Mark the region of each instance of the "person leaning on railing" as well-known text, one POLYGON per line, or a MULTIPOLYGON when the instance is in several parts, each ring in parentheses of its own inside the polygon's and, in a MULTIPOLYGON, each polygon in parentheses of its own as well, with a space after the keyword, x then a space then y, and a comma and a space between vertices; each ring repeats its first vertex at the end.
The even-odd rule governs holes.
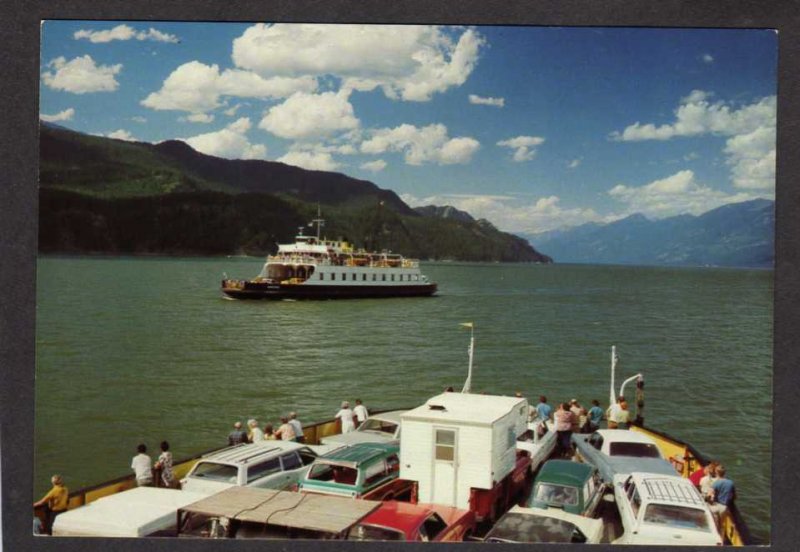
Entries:
POLYGON ((44 506, 45 515, 44 526, 43 528, 46 534, 52 534, 52 527, 56 517, 67 509, 68 499, 68 490, 63 483, 63 477, 57 474, 52 476, 51 481, 53 487, 43 498, 38 501, 33 503, 34 508, 44 506))

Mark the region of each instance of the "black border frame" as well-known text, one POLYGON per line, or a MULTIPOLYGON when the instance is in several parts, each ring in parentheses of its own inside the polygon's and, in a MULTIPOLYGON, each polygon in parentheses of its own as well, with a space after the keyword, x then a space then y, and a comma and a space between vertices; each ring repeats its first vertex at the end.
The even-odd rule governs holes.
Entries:
MULTIPOLYGON (((771 548, 781 552, 800 549, 798 494, 800 476, 796 464, 800 448, 795 436, 800 435, 796 408, 800 382, 792 370, 800 363, 795 328, 800 327, 800 243, 798 169, 800 74, 800 3, 796 0, 444 0, 361 0, 236 0, 229 2, 214 0, 102 0, 7 0, 0 5, 0 36, 5 41, 0 51, 3 70, 0 79, 0 100, 3 104, 0 131, 0 381, 0 419, 2 550, 41 550, 205 550, 227 548, 228 543, 191 540, 34 538, 31 532, 35 341, 35 294, 38 221, 38 100, 40 21, 46 19, 234 21, 475 24, 480 25, 587 26, 776 29, 779 33, 778 142, 776 197, 776 255, 774 309, 773 417, 772 504, 771 548)), ((399 549, 401 545, 386 543, 351 543, 315 541, 236 542, 236 550, 340 551, 399 549)), ((466 552, 486 547, 478 542, 453 545, 403 545, 403 550, 422 550, 433 546, 450 547, 466 552)), ((648 550, 676 550, 672 547, 643 547, 648 550)), ((494 545, 510 551, 514 545, 494 545)), ((608 544, 593 550, 612 549, 608 544)), ((539 550, 553 547, 539 544, 539 550)))

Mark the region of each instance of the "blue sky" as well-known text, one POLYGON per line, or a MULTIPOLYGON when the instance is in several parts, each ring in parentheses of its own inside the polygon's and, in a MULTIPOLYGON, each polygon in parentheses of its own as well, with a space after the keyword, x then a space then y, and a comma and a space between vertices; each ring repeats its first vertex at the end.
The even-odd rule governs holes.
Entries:
POLYGON ((685 213, 699 214, 723 204, 774 195, 777 35, 769 30, 502 27, 461 27, 68 21, 46 21, 42 28, 40 117, 86 133, 150 142, 181 138, 201 152, 222 157, 276 160, 308 168, 343 172, 393 190, 411 205, 451 204, 510 232, 533 233, 594 221, 610 221, 639 211, 653 219, 685 213))

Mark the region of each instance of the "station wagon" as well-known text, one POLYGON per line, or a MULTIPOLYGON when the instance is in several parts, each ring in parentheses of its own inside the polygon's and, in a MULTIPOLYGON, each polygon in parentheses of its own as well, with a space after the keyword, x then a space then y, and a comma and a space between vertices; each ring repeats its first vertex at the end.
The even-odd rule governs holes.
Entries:
POLYGON ((534 508, 562 508, 565 512, 592 517, 602 497, 605 488, 600 479, 597 469, 590 465, 566 460, 550 460, 543 465, 534 482, 534 487, 529 500, 528 506, 534 508))
POLYGON ((395 444, 360 443, 349 447, 341 449, 317 459, 299 483, 299 491, 381 500, 410 498, 413 482, 398 479, 399 473, 399 446, 395 444))
POLYGON ((317 453, 309 446, 289 441, 266 441, 259 443, 238 445, 224 449, 200 459, 181 482, 184 490, 209 494, 218 492, 233 486, 245 486, 274 489, 288 489, 296 485, 300 477, 304 473, 317 457, 317 453))

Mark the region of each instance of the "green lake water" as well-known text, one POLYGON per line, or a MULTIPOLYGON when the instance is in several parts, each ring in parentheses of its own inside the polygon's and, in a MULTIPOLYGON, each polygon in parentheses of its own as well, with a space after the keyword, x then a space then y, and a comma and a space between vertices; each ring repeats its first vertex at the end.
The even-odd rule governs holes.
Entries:
POLYGON ((423 264, 423 272, 439 284, 439 294, 432 298, 293 302, 224 300, 218 288, 222 275, 245 278, 258 274, 263 260, 248 258, 45 258, 38 261, 35 450, 35 494, 47 491, 50 473, 62 473, 71 489, 127 474, 137 443, 146 442, 153 453, 161 440, 169 440, 176 458, 223 444, 233 422, 253 417, 275 423, 280 415, 295 409, 304 423, 331 418, 343 400, 361 398, 369 408, 414 407, 450 385, 460 390, 466 375, 469 332, 458 323, 474 321, 476 342, 473 391, 508 395, 520 390, 531 400, 543 393, 553 402, 576 398, 585 404, 596 397, 607 407, 610 347, 615 344, 620 358, 618 380, 641 371, 646 379, 646 424, 679 437, 725 464, 738 489, 738 504, 756 537, 769 540, 771 459, 773 271, 735 269, 437 263, 423 264))

